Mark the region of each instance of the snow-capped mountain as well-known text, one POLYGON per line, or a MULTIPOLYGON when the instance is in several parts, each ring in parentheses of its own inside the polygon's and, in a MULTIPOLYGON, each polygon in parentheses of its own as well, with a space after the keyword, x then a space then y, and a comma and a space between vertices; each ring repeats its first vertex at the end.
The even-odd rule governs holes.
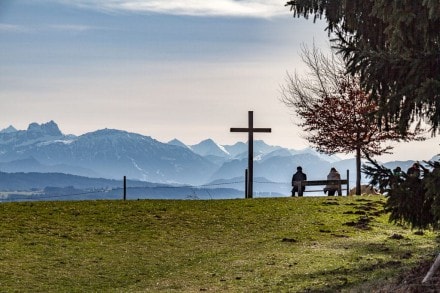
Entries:
MULTIPOLYGON (((77 137, 63 135, 55 123, 52 121, 41 125, 32 123, 27 130, 0 134, 0 162, 8 162, 32 158, 45 167, 59 165, 69 166, 71 171, 74 167, 78 170, 85 169, 90 171, 86 176, 93 172, 102 177, 115 179, 125 177, 154 182, 170 182, 196 184, 204 183, 212 174, 216 166, 208 160, 188 149, 160 142, 149 137, 118 130, 106 129, 88 133, 77 137)), ((85 175, 80 172, 74 175, 85 175)))
MULTIPOLYGON (((164 144, 150 137, 115 129, 103 129, 77 136, 63 134, 54 121, 43 124, 32 123, 26 130, 17 130, 12 126, 0 131, 0 172, 58 172, 76 175, 114 179, 120 179, 125 176, 130 179, 161 183, 177 183, 197 185, 236 178, 244 178, 244 173, 248 163, 248 148, 246 143, 241 142, 231 145, 219 145, 210 138, 195 145, 188 146, 176 139, 164 144)), ((302 166, 309 179, 325 179, 331 167, 336 167, 344 179, 348 168, 351 182, 355 179, 355 160, 341 160, 337 157, 320 154, 312 149, 296 150, 269 145, 258 139, 254 144, 254 178, 262 178, 283 185, 276 190, 289 189, 291 177, 297 166, 302 166)), ((411 163, 412 162, 395 162, 403 167, 411 163)), ((389 162, 390 167, 396 165, 389 162)))
MULTIPOLYGON (((260 140, 256 140, 255 139, 253 148, 254 150, 254 158, 255 160, 259 160, 265 155, 277 150, 281 150, 282 148, 278 146, 272 146, 265 143, 264 141, 260 140)), ((222 146, 231 154, 231 158, 236 159, 243 159, 248 158, 248 147, 247 143, 239 142, 233 145, 228 145, 222 146)))
POLYGON ((248 148, 247 143, 239 142, 238 142, 233 145, 225 145, 223 146, 228 152, 232 158, 237 158, 237 156, 241 155, 246 152, 247 152, 248 148))
POLYGON ((9 128, 3 129, 0 133, 0 146, 4 147, 7 146, 14 146, 21 147, 27 145, 31 145, 35 143, 48 141, 56 139, 63 139, 64 136, 59 129, 55 122, 51 121, 40 125, 36 123, 32 123, 29 125, 27 130, 17 130, 12 126, 7 127, 9 128))
POLYGON ((195 153, 200 155, 203 156, 215 156, 220 157, 229 158, 230 156, 229 152, 222 146, 216 143, 211 139, 206 139, 197 144, 189 146, 195 153))

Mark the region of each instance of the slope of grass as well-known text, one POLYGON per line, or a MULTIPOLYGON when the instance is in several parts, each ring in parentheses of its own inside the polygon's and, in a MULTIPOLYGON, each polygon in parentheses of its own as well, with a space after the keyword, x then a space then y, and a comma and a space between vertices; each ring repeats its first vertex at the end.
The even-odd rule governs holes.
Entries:
POLYGON ((429 231, 420 236, 410 230, 388 223, 388 215, 383 212, 384 197, 372 197, 300 198, 279 198, 244 200, 186 201, 163 201, 157 200, 6 203, 0 205, 0 288, 5 291, 34 292, 197 292, 204 291, 267 292, 272 291, 283 292, 314 291, 330 292, 364 288, 366 283, 373 287, 424 260, 432 258, 437 245, 434 234, 429 231))

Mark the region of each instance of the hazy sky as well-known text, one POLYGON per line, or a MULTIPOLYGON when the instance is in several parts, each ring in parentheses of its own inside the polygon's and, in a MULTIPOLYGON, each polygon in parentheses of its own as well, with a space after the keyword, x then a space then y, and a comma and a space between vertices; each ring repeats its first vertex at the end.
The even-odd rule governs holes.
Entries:
MULTIPOLYGON (((55 120, 63 133, 77 135, 103 128, 114 128, 147 135, 164 142, 177 138, 187 144, 194 144, 211 137, 220 144, 231 144, 237 141, 246 141, 246 134, 229 133, 230 127, 245 127, 247 123, 247 112, 253 109, 255 127, 272 127, 272 133, 255 135, 270 144, 299 149, 307 147, 307 142, 301 138, 301 131, 295 127, 288 109, 279 101, 281 85, 285 82, 286 72, 301 71, 300 44, 310 45, 314 42, 325 49, 328 45, 328 37, 324 29, 326 23, 293 18, 284 4, 285 0, 36 0, 0 0, 0 102, 1 108, 0 129, 11 125, 24 130, 30 122, 42 123, 55 120)), ((382 159, 429 159, 439 151, 440 138, 424 142, 401 145, 395 149, 395 155, 382 159)))

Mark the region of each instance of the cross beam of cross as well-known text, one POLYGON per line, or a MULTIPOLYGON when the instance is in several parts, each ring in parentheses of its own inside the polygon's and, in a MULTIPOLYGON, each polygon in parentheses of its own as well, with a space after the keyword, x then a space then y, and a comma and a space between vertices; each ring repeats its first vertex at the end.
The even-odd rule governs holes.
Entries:
POLYGON ((252 198, 253 194, 253 136, 254 132, 261 132, 270 133, 272 128, 253 128, 253 111, 248 111, 248 128, 230 128, 230 132, 248 132, 248 175, 246 185, 247 194, 244 196, 247 198, 252 198))

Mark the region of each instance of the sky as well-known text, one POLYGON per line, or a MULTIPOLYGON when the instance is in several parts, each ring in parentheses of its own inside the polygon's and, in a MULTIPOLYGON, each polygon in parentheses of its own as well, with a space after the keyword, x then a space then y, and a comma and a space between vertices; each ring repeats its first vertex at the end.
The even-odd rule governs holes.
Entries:
MULTIPOLYGON (((285 82, 287 72, 304 72, 304 67, 300 58, 301 45, 313 46, 313 42, 323 50, 328 50, 329 41, 324 22, 293 18, 283 0, 23 0, 0 0, 0 130, 12 125, 18 129, 26 129, 31 122, 43 123, 54 120, 63 133, 79 135, 104 128, 118 129, 150 136, 164 143, 176 138, 190 146, 210 137, 220 144, 231 144, 248 139, 245 133, 230 133, 230 127, 246 127, 248 111, 254 111, 254 127, 272 128, 272 133, 255 134, 255 139, 263 139, 266 143, 300 150, 309 146, 301 130, 295 126, 293 113, 280 102, 281 87, 285 82)), ((424 141, 396 145, 393 155, 380 156, 378 160, 426 160, 439 153, 439 137, 424 141)))

